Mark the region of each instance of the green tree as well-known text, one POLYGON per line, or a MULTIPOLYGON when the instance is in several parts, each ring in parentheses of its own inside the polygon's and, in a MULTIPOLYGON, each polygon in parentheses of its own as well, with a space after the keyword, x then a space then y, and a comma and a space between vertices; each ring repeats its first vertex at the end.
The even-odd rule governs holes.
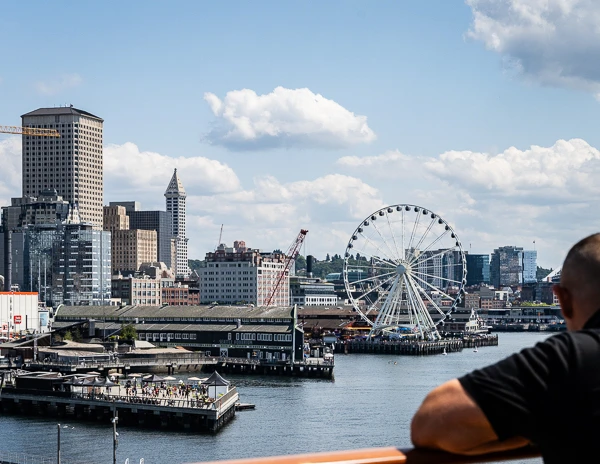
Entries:
POLYGON ((128 341, 136 340, 137 336, 137 332, 134 325, 132 324, 123 324, 121 327, 120 333, 120 337, 128 341))
POLYGON ((188 262, 189 267, 193 270, 197 270, 201 268, 206 267, 206 262, 203 260, 193 259, 189 259, 188 262))
POLYGON ((73 341, 73 336, 71 332, 70 331, 66 331, 63 337, 63 340, 69 341, 73 341))
POLYGON ((296 257, 295 264, 296 271, 306 269, 306 260, 304 256, 300 255, 299 255, 296 257))
POLYGON ((538 281, 544 278, 552 272, 553 270, 552 268, 548 269, 543 268, 539 266, 537 266, 536 274, 536 278, 538 281))

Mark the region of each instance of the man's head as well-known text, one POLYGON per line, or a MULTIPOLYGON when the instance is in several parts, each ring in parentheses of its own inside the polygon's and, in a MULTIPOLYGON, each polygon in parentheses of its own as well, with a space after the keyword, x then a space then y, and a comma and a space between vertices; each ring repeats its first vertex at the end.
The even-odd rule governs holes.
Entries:
POLYGON ((562 267, 560 283, 553 288, 560 302, 562 312, 569 330, 580 330, 591 316, 600 308, 600 234, 594 234, 582 240, 573 246, 568 253, 562 267))

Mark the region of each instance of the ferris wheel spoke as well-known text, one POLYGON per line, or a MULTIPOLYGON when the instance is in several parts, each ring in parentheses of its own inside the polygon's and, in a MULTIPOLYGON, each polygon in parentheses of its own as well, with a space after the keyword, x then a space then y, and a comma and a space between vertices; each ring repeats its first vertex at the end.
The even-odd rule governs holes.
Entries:
POLYGON ((416 278, 414 279, 418 280, 423 283, 434 291, 439 293, 447 298, 452 301, 456 300, 450 296, 449 295, 438 288, 432 285, 425 280, 424 280, 413 274, 411 274, 411 277, 416 278))
POLYGON ((414 256, 415 253, 412 249, 412 245, 415 234, 419 224, 420 217, 421 215, 417 213, 417 217, 414 224, 408 246, 408 252, 409 252, 414 256))
POLYGON ((382 250, 380 249, 378 245, 377 245, 368 237, 361 232, 360 235, 370 244, 375 248, 376 248, 380 255, 385 256, 386 256, 386 253, 382 250))
POLYGON ((386 265, 389 269, 396 269, 396 263, 391 263, 378 257, 379 256, 373 256, 372 259, 376 260, 381 263, 386 265))
POLYGON ((446 278, 434 275, 428 274, 418 271, 413 271, 413 274, 417 274, 421 276, 428 277, 432 278, 446 281, 451 282, 457 284, 461 284, 462 282, 446 278))
POLYGON ((437 311, 439 313, 443 316, 446 316, 446 314, 432 299, 420 286, 417 286, 418 288, 425 297, 432 305, 437 311))
POLYGON ((415 266, 419 267, 418 266, 425 262, 429 261, 450 252, 455 250, 452 248, 447 248, 449 249, 445 249, 438 253, 434 255, 429 256, 423 259, 412 261, 409 264, 414 267, 415 266))
POLYGON ((419 302, 421 303, 420 308, 422 310, 421 315, 424 319, 427 325, 427 331, 430 335, 437 339, 441 338, 438 332, 435 324, 428 310, 425 306, 420 297, 419 291, 416 287, 416 283, 410 278, 408 280, 410 285, 412 286, 414 291, 419 295, 419 302))
POLYGON ((398 259, 399 260, 403 259, 403 256, 398 249, 397 242, 395 237, 394 230, 390 221, 389 215, 387 211, 386 210, 385 216, 386 214, 386 218, 388 225, 391 234, 398 259))
POLYGON ((373 276, 363 279, 355 281, 350 282, 353 284, 354 284, 371 281, 376 280, 378 280, 385 276, 393 274, 396 274, 396 271, 394 271, 387 273, 373 276))
POLYGON ((427 236, 430 232, 434 225, 436 221, 435 218, 432 218, 432 220, 428 226, 426 230, 415 247, 416 249, 420 249, 419 248, 427 236))
POLYGON ((447 229, 440 235, 431 243, 423 250, 423 253, 427 252, 428 250, 445 237, 450 231, 450 229, 447 229))
POLYGON ((359 300, 363 298, 367 295, 380 288, 384 285, 392 280, 393 280, 394 277, 391 277, 381 282, 377 285, 376 286, 369 289, 364 293, 357 298, 359 300))
MULTIPOLYGON (((376 222, 372 220, 371 224, 372 224, 378 234, 388 250, 391 257, 393 258, 395 254, 393 250, 392 250, 387 242, 387 241, 379 229, 376 225, 376 222)), ((400 257, 396 258, 399 259, 399 258, 400 257)))
POLYGON ((404 278, 407 294, 407 301, 412 322, 418 329, 422 338, 424 337, 422 319, 419 308, 417 300, 418 296, 414 293, 414 289, 410 285, 409 280, 405 274, 404 278))
POLYGON ((401 226, 402 234, 402 255, 403 259, 407 259, 405 244, 405 210, 403 207, 401 210, 401 216, 402 228, 401 226))

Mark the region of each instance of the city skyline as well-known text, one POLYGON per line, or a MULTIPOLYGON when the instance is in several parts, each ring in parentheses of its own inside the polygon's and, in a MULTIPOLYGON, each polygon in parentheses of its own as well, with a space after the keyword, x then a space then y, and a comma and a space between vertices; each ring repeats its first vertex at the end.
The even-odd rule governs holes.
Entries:
MULTIPOLYGON (((593 212, 599 192, 593 181, 600 164, 600 139, 593 119, 599 108, 600 76, 585 67, 594 56, 594 47, 578 55, 564 52, 579 43, 598 43, 592 20, 600 9, 589 2, 547 2, 524 13, 513 0, 494 9, 492 0, 464 2, 384 2, 367 6, 358 2, 332 2, 326 5, 273 5, 259 9, 241 5, 197 5, 190 1, 178 9, 133 2, 119 6, 120 15, 112 15, 106 5, 82 4, 67 8, 41 4, 33 18, 25 5, 7 5, 0 20, 0 38, 10 45, 24 28, 32 32, 19 39, 20 46, 34 50, 42 41, 48 49, 66 50, 65 35, 45 36, 45 22, 68 23, 81 40, 69 43, 70 51, 57 60, 49 53, 30 63, 17 56, 6 56, 0 72, 0 124, 18 125, 20 115, 38 108, 70 104, 104 118, 104 202, 138 200, 145 209, 163 209, 163 190, 176 167, 187 192, 189 258, 200 259, 217 245, 221 224, 225 243, 243 239, 259 249, 286 249, 300 228, 310 229, 305 254, 342 253, 352 231, 365 216, 385 205, 411 202, 436 212, 454 226, 467 252, 485 253, 505 244, 530 248, 535 240, 539 266, 557 268, 571 244, 599 228, 593 212), (543 44, 539 43, 535 24, 546 24, 550 32, 543 44)), ((6 205, 21 192, 21 137, 0 135, 0 204, 6 205)))

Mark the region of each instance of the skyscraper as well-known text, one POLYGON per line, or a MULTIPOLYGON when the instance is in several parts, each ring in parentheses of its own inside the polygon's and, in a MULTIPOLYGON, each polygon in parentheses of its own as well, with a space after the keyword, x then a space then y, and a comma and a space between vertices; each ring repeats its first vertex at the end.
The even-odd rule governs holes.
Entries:
POLYGON ((176 240, 176 261, 175 272, 178 277, 185 277, 189 276, 190 272, 188 261, 186 230, 186 206, 185 201, 187 196, 182 183, 177 173, 176 168, 165 193, 166 201, 166 208, 171 217, 172 225, 172 233, 176 240))
POLYGON ((533 250, 524 250, 523 253, 523 283, 530 283, 537 282, 537 251, 533 250))
POLYGON ((41 108, 21 116, 23 126, 58 130, 60 138, 22 136, 22 197, 38 197, 44 190, 55 189, 58 195, 73 205, 77 204, 82 222, 90 223, 97 229, 102 229, 103 215, 103 120, 95 115, 72 107, 41 108))
POLYGON ((505 246, 494 250, 491 256, 490 271, 490 276, 491 284, 497 289, 508 286, 517 286, 522 284, 523 280, 523 247, 505 246))
POLYGON ((485 284, 490 284, 490 256, 487 254, 466 254, 467 274, 467 286, 485 284))

